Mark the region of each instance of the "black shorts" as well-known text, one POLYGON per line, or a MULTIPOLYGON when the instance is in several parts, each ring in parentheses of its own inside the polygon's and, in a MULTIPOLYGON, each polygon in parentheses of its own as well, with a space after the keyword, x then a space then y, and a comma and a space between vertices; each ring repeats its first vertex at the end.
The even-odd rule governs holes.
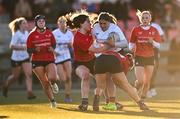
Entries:
POLYGON ((111 55, 102 55, 98 57, 95 62, 95 74, 102 74, 108 72, 114 74, 114 73, 118 73, 123 72, 123 68, 121 64, 120 63, 119 58, 118 60, 115 56, 111 55))
POLYGON ((71 59, 68 59, 57 63, 55 63, 56 65, 61 64, 63 64, 68 61, 71 61, 71 59))
POLYGON ((154 65, 155 60, 154 56, 150 57, 146 57, 136 56, 135 59, 135 66, 143 66, 150 65, 154 65))
POLYGON ((82 65, 86 66, 90 71, 91 74, 94 74, 94 65, 95 59, 93 59, 87 62, 74 61, 74 64, 73 65, 75 69, 79 66, 82 65))
POLYGON ((29 58, 21 61, 15 61, 11 59, 11 66, 13 67, 17 67, 22 65, 22 63, 29 62, 30 62, 30 59, 29 58))
POLYGON ((53 63, 55 62, 53 61, 32 61, 32 68, 41 67, 46 67, 48 64, 53 63))

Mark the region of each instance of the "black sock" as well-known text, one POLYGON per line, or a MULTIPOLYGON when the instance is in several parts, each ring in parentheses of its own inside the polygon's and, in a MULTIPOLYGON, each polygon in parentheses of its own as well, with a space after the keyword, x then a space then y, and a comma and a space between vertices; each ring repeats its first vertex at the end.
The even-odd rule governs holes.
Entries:
POLYGON ((99 95, 95 95, 94 98, 93 105, 95 106, 99 106, 100 96, 99 95))
POLYGON ((82 98, 82 104, 88 104, 88 98, 82 98))

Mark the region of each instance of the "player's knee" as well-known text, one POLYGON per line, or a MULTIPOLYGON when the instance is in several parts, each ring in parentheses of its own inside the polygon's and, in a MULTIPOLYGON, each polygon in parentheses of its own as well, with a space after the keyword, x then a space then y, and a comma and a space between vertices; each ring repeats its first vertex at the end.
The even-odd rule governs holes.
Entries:
POLYGON ((25 74, 26 78, 31 79, 32 79, 32 73, 27 73, 25 74))
POLYGON ((16 75, 11 76, 14 78, 11 78, 15 81, 19 79, 19 77, 20 76, 16 75))
POLYGON ((55 75, 51 75, 53 76, 49 76, 48 79, 53 82, 54 81, 55 81, 59 78, 55 75))

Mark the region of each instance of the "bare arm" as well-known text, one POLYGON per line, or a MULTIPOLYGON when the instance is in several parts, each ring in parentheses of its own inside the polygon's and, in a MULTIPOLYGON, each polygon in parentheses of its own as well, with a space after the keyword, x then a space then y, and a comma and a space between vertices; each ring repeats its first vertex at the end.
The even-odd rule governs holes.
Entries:
POLYGON ((153 40, 153 38, 149 38, 149 41, 148 42, 154 46, 156 48, 160 49, 160 43, 153 40))
POLYGON ((92 44, 89 49, 89 51, 96 53, 100 53, 106 51, 111 48, 111 46, 106 44, 98 46, 97 48, 95 45, 96 44, 92 44))
POLYGON ((27 49, 25 45, 18 46, 16 45, 10 45, 10 48, 13 50, 18 50, 18 51, 22 50, 26 50, 27 49))

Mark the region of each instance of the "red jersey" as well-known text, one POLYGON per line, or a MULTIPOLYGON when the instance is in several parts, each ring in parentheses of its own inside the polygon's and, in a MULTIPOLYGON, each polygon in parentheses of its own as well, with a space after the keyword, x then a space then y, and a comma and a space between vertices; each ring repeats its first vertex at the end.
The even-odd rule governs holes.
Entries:
POLYGON ((31 57, 32 61, 54 61, 55 59, 54 53, 48 51, 48 48, 55 45, 56 43, 55 39, 51 31, 47 29, 46 29, 44 33, 40 33, 36 30, 38 29, 34 29, 29 35, 27 41, 27 48, 33 48, 40 47, 40 52, 36 52, 32 53, 32 56, 31 57))
POLYGON ((141 26, 138 26, 134 28, 131 34, 130 41, 130 43, 135 43, 136 45, 135 55, 145 57, 149 57, 154 56, 154 54, 153 45, 149 43, 148 42, 149 38, 152 37, 154 38, 154 41, 159 42, 161 42, 161 38, 157 30, 155 30, 157 29, 151 26, 150 27, 148 30, 143 29, 141 26))
POLYGON ((94 57, 95 59, 94 53, 93 53, 88 50, 89 48, 93 43, 93 39, 91 33, 85 34, 87 35, 80 33, 78 30, 74 37, 73 47, 74 49, 74 60, 77 61, 83 62, 87 62, 93 59, 94 57))

